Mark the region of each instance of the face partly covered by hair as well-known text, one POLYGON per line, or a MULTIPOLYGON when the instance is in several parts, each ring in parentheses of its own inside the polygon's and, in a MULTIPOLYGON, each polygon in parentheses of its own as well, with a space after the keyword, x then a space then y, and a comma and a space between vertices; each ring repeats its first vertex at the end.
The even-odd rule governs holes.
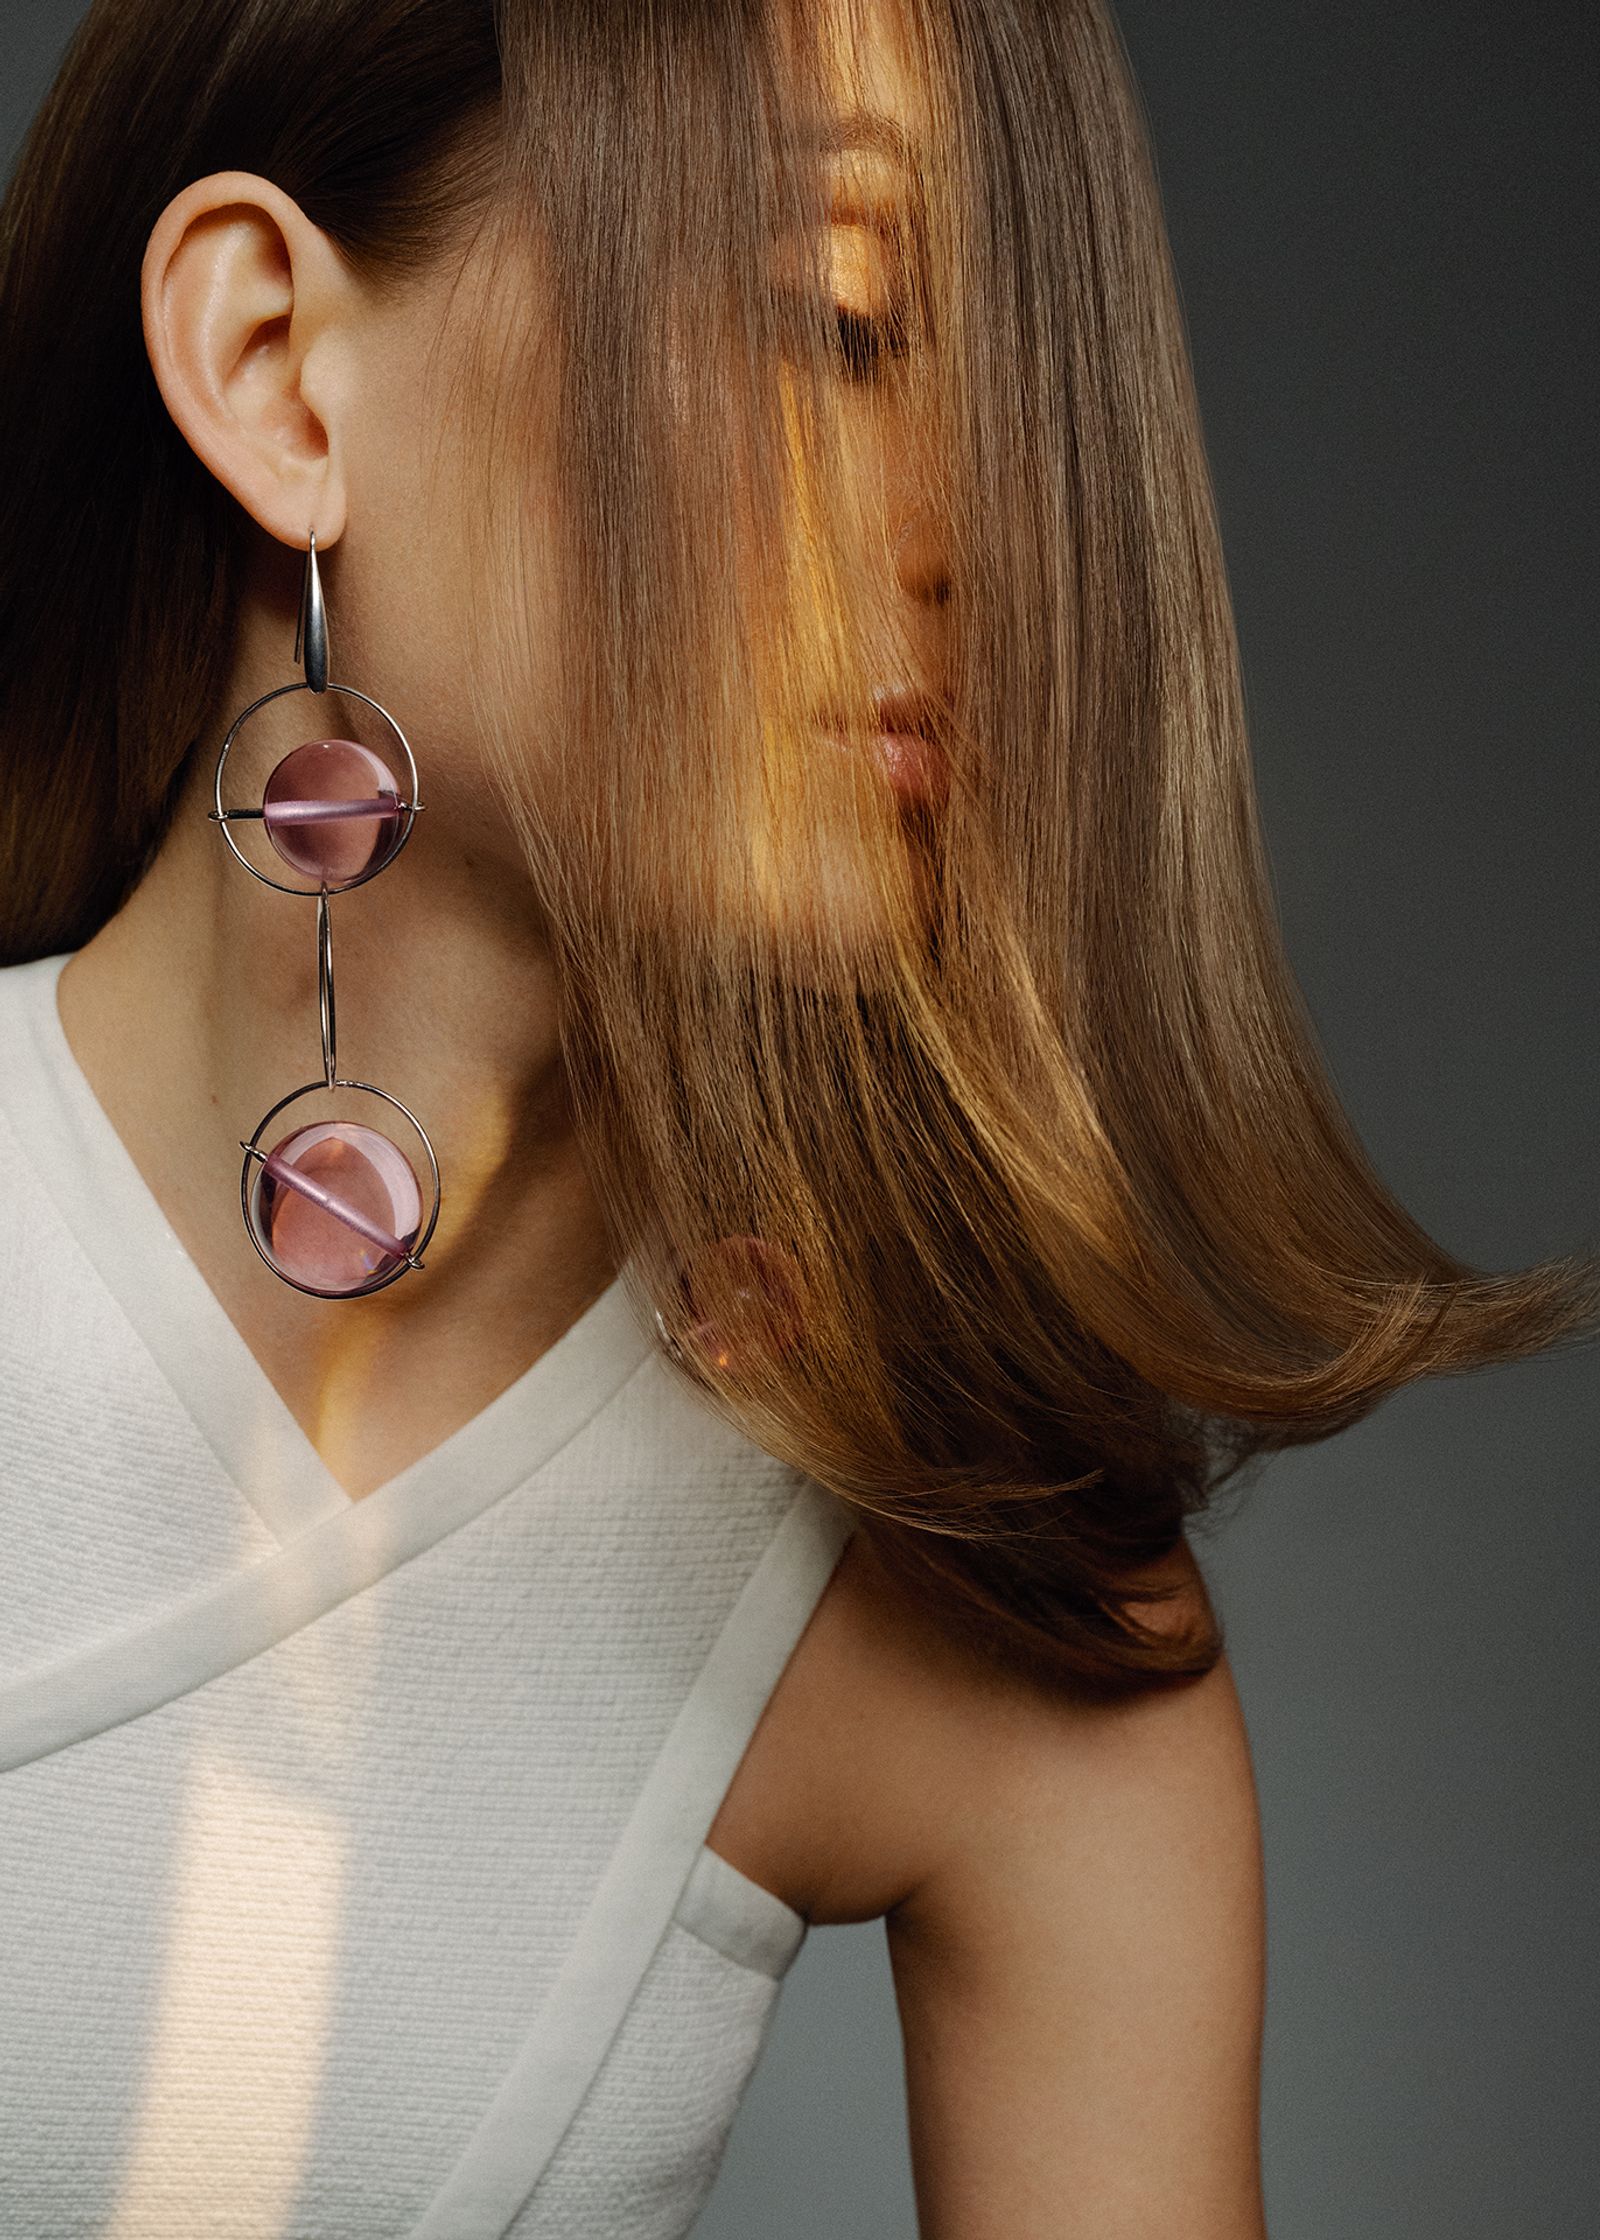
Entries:
POLYGON ((403 288, 388 390, 369 427, 363 486, 381 491, 390 556, 365 554, 364 594, 404 672, 388 679, 483 852, 511 863, 502 809, 553 922, 593 910, 654 940, 870 983, 873 945, 925 944, 944 826, 960 781, 948 707, 950 586, 927 275, 926 110, 902 24, 887 0, 826 13, 797 8, 739 86, 719 53, 675 114, 638 113, 641 68, 613 148, 593 129, 545 164, 513 146, 460 254, 403 288), (696 130, 695 104, 721 125, 696 130))

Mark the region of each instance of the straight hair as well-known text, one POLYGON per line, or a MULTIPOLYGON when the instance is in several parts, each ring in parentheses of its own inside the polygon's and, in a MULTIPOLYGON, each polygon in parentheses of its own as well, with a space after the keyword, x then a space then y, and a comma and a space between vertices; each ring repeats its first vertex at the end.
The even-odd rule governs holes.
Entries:
MULTIPOLYGON (((537 269, 550 333, 464 324, 459 394, 478 605, 466 674, 485 755, 550 922, 576 1115, 617 1251, 680 1372, 755 1440, 852 1503, 889 1574, 959 1642, 1028 1675, 1103 1697, 1198 1677, 1223 1651, 1206 1593, 1169 1584, 1188 1523, 1257 1457, 1341 1431, 1409 1381, 1528 1356, 1600 1325, 1600 1264, 1576 1255, 1505 1273, 1473 1269, 1423 1232, 1381 1181, 1340 1106, 1282 947, 1255 803, 1231 609, 1181 317, 1145 133, 1120 42, 1102 0, 904 0, 896 14, 928 118, 894 251, 906 279, 903 321, 869 364, 842 362, 820 251, 828 214, 813 133, 839 99, 802 0, 95 0, 30 131, 0 215, 0 960, 84 944, 137 885, 219 720, 241 587, 245 518, 173 427, 142 346, 138 272, 151 225, 188 180, 235 167, 271 178, 374 283, 404 279, 476 233, 507 272, 537 269), (864 391, 927 441, 947 549, 949 793, 937 816, 902 816, 857 758, 816 751, 818 677, 865 742, 873 600, 846 431, 864 391), (529 751, 525 619, 536 569, 563 582, 560 758, 529 751), (525 498, 536 449, 562 461, 561 521, 534 521, 525 498), (536 418, 550 349, 558 356, 557 427, 536 418)), ((848 55, 862 0, 838 0, 848 55)))

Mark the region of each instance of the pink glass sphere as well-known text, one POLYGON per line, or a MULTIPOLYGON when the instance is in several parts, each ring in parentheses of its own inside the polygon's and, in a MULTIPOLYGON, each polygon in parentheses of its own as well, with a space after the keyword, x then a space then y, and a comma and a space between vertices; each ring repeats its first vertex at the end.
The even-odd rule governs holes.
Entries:
POLYGON ((402 1265, 420 1230, 423 1214, 421 1190, 409 1160, 389 1138, 371 1127, 347 1121, 323 1121, 300 1127, 281 1140, 263 1162, 255 1162, 246 1206, 254 1237, 273 1266, 295 1284, 324 1297, 349 1297, 383 1283, 402 1265))
POLYGON ((403 831, 399 787, 393 773, 380 756, 354 741, 330 739, 307 742, 294 749, 275 766, 263 794, 263 820, 269 841, 278 855, 296 870, 332 890, 347 885, 375 870, 393 854, 403 831))

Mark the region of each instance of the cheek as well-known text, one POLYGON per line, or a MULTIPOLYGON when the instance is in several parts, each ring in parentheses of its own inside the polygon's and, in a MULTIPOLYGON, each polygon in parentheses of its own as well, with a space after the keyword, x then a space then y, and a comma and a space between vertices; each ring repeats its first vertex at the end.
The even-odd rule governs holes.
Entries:
POLYGON ((415 533, 400 540, 382 572, 393 588, 388 627, 395 676, 404 679, 425 795, 440 801, 440 819, 474 854, 505 868, 527 870, 514 819, 507 816, 506 787, 539 818, 551 817, 560 785, 572 775, 571 726, 563 711, 560 651, 567 622, 548 521, 549 492, 517 476, 521 516, 508 507, 468 508, 466 471, 406 495, 401 514, 415 533))
POLYGON ((649 934, 678 946, 779 957, 793 978, 837 981, 841 968, 860 986, 876 978, 872 959, 899 945, 924 942, 933 893, 932 834, 926 819, 908 812, 891 767, 876 760, 868 742, 845 743, 815 720, 829 702, 866 705, 867 680, 894 627, 881 561, 872 562, 872 522, 858 497, 883 475, 883 430, 865 413, 847 408, 842 428, 845 489, 828 500, 810 470, 792 410, 788 469, 794 511, 787 535, 744 514, 738 528, 739 582, 758 711, 717 743, 690 743, 685 756, 697 775, 666 788, 646 781, 618 813, 637 817, 621 841, 649 934), (833 572, 818 563, 827 551, 836 557, 833 572))
MULTIPOLYGON (((536 807, 549 786, 568 729, 559 707, 563 604, 556 571, 560 535, 554 443, 558 398, 550 360, 535 347, 541 277, 530 251, 487 236, 453 280, 448 270, 415 294, 376 335, 370 372, 373 409, 354 416, 348 537, 361 545, 359 630, 370 677, 349 678, 384 701, 410 736, 437 845, 459 842, 477 858, 524 869, 521 845, 506 812, 505 778, 536 807)), ((339 666, 339 617, 332 611, 335 666, 339 666)))

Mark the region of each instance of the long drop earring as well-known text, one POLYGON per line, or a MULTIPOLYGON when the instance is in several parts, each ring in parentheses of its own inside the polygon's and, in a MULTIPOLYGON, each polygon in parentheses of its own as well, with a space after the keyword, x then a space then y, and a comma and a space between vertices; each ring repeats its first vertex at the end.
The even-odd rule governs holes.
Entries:
POLYGON ((437 1223, 441 1194, 438 1161, 420 1120, 390 1092, 338 1074, 330 897, 366 883, 395 860, 421 810, 415 756, 398 722, 375 698, 329 679, 327 621, 313 529, 309 538, 294 652, 305 676, 262 694, 236 717, 218 753, 211 816, 236 859, 259 881, 281 893, 315 896, 322 1077, 289 1092, 265 1114, 241 1149, 240 1204, 249 1240, 276 1276, 302 1292, 328 1300, 366 1296, 424 1264, 421 1257, 437 1223), (279 760, 266 781, 259 806, 224 806, 224 781, 234 743, 251 716, 283 695, 301 691, 343 694, 373 710, 389 728, 405 770, 404 787, 383 757, 356 741, 331 736, 308 740, 279 760), (429 1177, 426 1191, 419 1180, 419 1164, 384 1129, 343 1115, 353 1097, 375 1098, 410 1126, 429 1177), (235 827, 260 830, 279 863, 312 883, 294 884, 249 859, 235 827), (289 1132, 265 1143, 280 1115, 303 1100, 317 1100, 289 1132))

